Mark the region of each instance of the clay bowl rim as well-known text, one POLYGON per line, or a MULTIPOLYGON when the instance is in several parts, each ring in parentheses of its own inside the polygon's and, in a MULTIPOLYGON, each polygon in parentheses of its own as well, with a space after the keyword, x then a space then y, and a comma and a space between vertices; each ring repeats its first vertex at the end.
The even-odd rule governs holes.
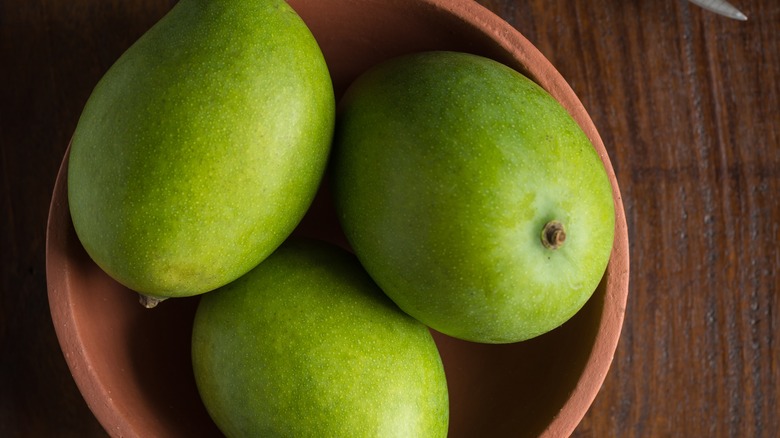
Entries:
MULTIPOLYGON (((622 329, 629 288, 629 253, 627 224, 618 182, 604 144, 592 120, 579 99, 566 81, 543 54, 515 28, 486 8, 470 0, 421 0, 424 5, 434 8, 436 12, 450 15, 489 37, 512 57, 516 64, 523 67, 528 75, 558 100, 581 126, 590 139, 604 164, 612 186, 616 217, 614 245, 605 277, 605 296, 596 336, 585 365, 572 392, 558 413, 544 431, 541 436, 568 436, 574 431, 594 401, 610 368, 622 329)), ((49 210, 46 240, 46 266, 48 297, 56 333, 67 363, 82 394, 88 390, 103 395, 103 400, 86 400, 93 413, 104 427, 116 422, 114 406, 108 391, 91 372, 90 358, 80 347, 84 341, 72 309, 73 303, 70 293, 61 293, 70 290, 68 275, 62 267, 53 263, 50 254, 56 244, 58 233, 53 214, 61 204, 55 195, 62 194, 68 153, 67 149, 58 173, 49 210)))

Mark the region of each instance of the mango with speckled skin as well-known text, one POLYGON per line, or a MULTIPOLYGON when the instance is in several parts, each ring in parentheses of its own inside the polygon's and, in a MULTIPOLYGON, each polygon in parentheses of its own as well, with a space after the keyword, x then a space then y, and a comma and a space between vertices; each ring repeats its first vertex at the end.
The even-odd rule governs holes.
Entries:
POLYGON ((332 84, 320 47, 300 17, 282 0, 246 0, 224 1, 182 0, 120 57, 96 86, 84 109, 71 143, 68 173, 68 198, 75 231, 87 252, 100 267, 118 281, 142 294, 159 298, 196 295, 218 288, 247 272, 264 259, 288 237, 311 204, 325 169, 333 130, 335 106, 332 84))
POLYGON ((320 242, 292 240, 286 243, 257 267, 235 282, 202 297, 195 316, 192 339, 192 360, 197 387, 208 412, 227 437, 418 437, 446 437, 449 417, 448 391, 441 358, 428 328, 403 312, 387 298, 365 272, 354 255, 334 246, 320 242))
POLYGON ((333 192, 340 223, 353 250, 371 276, 400 308, 439 332, 469 341, 499 344, 523 341, 546 333, 564 323, 582 308, 600 284, 608 264, 614 240, 615 214, 613 193, 604 163, 583 131, 562 105, 536 83, 502 63, 472 54, 452 52, 426 52, 404 56, 377 66, 353 82, 340 103, 333 157, 333 192))

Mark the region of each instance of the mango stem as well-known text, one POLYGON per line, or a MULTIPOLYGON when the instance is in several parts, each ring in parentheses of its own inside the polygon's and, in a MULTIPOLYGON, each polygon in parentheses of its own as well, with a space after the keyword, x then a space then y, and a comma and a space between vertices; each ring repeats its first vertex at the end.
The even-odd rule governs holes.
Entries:
POLYGON ((561 247, 564 243, 566 239, 566 233, 563 224, 557 220, 553 220, 547 223, 546 223, 542 230, 541 237, 542 244, 549 249, 555 250, 561 247))
POLYGON ((153 297, 139 293, 139 300, 140 304, 144 306, 145 308, 150 309, 156 307, 159 303, 163 301, 168 298, 161 298, 153 297))

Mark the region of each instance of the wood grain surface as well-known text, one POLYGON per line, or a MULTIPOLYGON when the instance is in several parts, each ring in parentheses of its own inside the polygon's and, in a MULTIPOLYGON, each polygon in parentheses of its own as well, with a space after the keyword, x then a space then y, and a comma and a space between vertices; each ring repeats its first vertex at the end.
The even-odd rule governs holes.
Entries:
MULTIPOLYGON (((606 145, 621 186, 631 239, 631 282, 624 328, 610 373, 588 414, 574 434, 579 437, 777 437, 780 433, 780 312, 778 306, 780 253, 780 3, 775 0, 732 0, 750 19, 746 22, 731 21, 679 0, 584 0, 479 0, 534 42, 568 81, 588 109, 606 145)), ((45 272, 45 228, 50 197, 58 166, 82 108, 94 84, 119 55, 176 2, 170 0, 3 0, 0 4, 0 265, 0 437, 96 437, 105 435, 80 396, 57 343, 48 308, 45 272)))

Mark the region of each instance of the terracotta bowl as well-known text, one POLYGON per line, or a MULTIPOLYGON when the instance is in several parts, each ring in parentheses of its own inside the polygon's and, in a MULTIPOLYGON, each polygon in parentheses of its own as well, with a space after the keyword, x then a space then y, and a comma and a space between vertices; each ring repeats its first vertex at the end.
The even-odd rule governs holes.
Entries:
MULTIPOLYGON (((548 60, 516 30, 483 7, 469 0, 293 0, 289 1, 309 25, 321 45, 331 69, 337 95, 363 70, 389 57, 422 50, 443 49, 475 53, 502 61, 529 76, 555 96, 571 113, 591 139, 604 162, 612 182, 617 215, 616 239, 610 263, 600 286, 586 306, 565 325, 536 339, 511 345, 483 345, 460 341, 435 333, 447 373, 451 397, 450 437, 493 436, 567 436, 574 430, 598 393, 612 360, 622 326, 628 289, 628 236, 622 203, 614 172, 599 134, 578 98, 548 60)), ((88 258, 73 230, 67 204, 66 155, 57 180, 51 204, 47 240, 47 273, 51 312, 61 346, 75 380, 91 410, 110 435, 120 437, 188 437, 220 435, 198 397, 191 369, 189 352, 191 324, 198 298, 170 300, 151 310, 141 307, 135 294, 110 279, 88 258)), ((327 189, 323 189, 297 232, 343 243, 343 239, 330 206, 327 189)))

